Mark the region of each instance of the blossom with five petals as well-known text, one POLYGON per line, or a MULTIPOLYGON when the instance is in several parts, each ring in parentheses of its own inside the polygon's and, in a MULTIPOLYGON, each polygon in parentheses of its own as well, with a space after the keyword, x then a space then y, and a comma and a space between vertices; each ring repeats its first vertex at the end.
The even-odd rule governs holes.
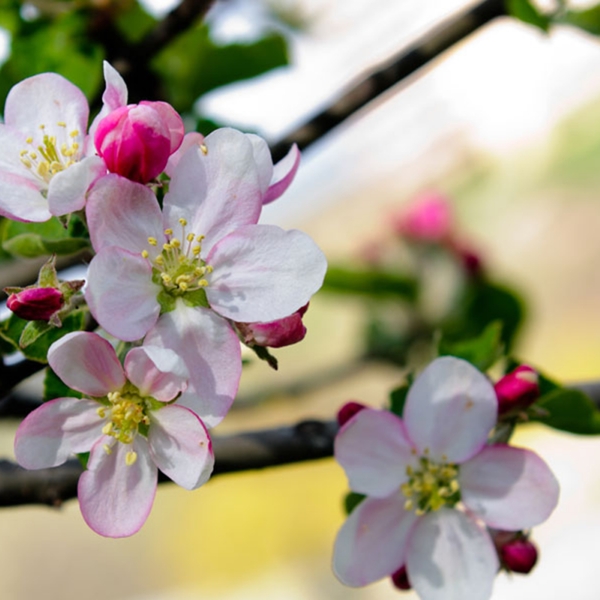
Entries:
POLYGON ((351 586, 362 586, 394 573, 405 565, 410 583, 423 600, 487 600, 491 594, 493 581, 499 566, 497 554, 489 534, 482 524, 493 528, 513 531, 533 527, 548 518, 558 502, 558 483, 546 464, 534 452, 505 445, 487 445, 487 438, 497 419, 497 401, 493 386, 485 376, 467 362, 451 357, 435 359, 419 376, 409 391, 402 419, 391 413, 367 408, 357 413, 341 429, 335 441, 335 456, 345 470, 352 490, 368 496, 351 513, 337 536, 333 564, 335 573, 342 582, 351 586))
POLYGON ((221 129, 207 136, 200 145, 194 143, 177 161, 162 210, 150 188, 111 174, 97 181, 90 191, 86 211, 92 244, 97 253, 90 265, 86 298, 90 309, 101 326, 119 339, 133 341, 146 337, 145 343, 167 347, 179 353, 190 371, 190 384, 179 401, 199 413, 207 425, 213 426, 224 417, 237 391, 241 369, 239 341, 228 320, 239 322, 271 322, 288 316, 306 304, 322 283, 326 267, 325 257, 309 236, 296 230, 286 231, 274 226, 257 224, 263 204, 273 183, 272 163, 256 153, 256 138, 231 129, 221 129))
POLYGON ((144 523, 151 509, 156 491, 158 469, 185 489, 196 489, 209 479, 214 463, 210 438, 201 419, 191 411, 172 402, 186 386, 187 374, 176 354, 169 350, 147 346, 130 349, 122 366, 110 342, 93 333, 72 332, 51 346, 47 357, 51 367, 68 386, 84 394, 84 398, 64 397, 47 402, 27 416, 19 427, 15 439, 15 455, 20 465, 28 469, 48 468, 62 464, 74 453, 90 452, 87 469, 79 478, 78 495, 82 515, 89 526, 99 534, 111 537, 124 537, 136 533, 144 523))

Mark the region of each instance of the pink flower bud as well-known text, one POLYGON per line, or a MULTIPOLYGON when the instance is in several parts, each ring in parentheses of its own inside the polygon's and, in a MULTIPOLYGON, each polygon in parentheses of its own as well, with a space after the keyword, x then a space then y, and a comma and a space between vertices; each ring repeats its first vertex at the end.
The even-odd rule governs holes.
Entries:
POLYGON ((450 237, 452 225, 452 217, 449 202, 443 195, 432 193, 417 198, 411 205, 395 218, 394 228, 399 234, 415 240, 431 242, 441 242, 450 237))
POLYGON ((526 574, 530 572, 536 564, 538 556, 537 550, 534 544, 527 539, 517 538, 503 545, 500 549, 500 556, 503 564, 509 571, 526 574))
POLYGON ((494 386, 498 399, 499 414, 504 414, 514 409, 524 409, 531 405, 539 396, 539 389, 538 376, 535 370, 528 366, 522 365, 500 379, 494 386))
POLYGON ((184 134, 184 125, 178 113, 168 103, 143 101, 139 104, 119 107, 100 121, 96 130, 94 142, 99 155, 103 158, 109 171, 140 183, 147 183, 163 171, 171 154, 180 147, 184 134))
POLYGON ((244 343, 251 345, 276 348, 291 345, 301 341, 306 336, 306 328, 302 321, 302 317, 308 308, 308 304, 303 307, 291 315, 282 319, 267 323, 237 323, 236 325, 243 338, 244 343))
POLYGON ((44 288, 29 288, 10 295, 7 301, 7 307, 19 317, 26 320, 39 320, 48 321, 54 313, 62 308, 64 301, 63 294, 57 289, 50 287, 44 288))
POLYGON ((344 425, 348 421, 356 414, 367 407, 363 404, 353 401, 349 401, 340 408, 337 415, 337 420, 340 427, 344 425))
POLYGON ((395 587, 401 590, 410 590, 412 587, 409 581, 407 574, 406 567, 402 566, 394 573, 390 576, 395 587))

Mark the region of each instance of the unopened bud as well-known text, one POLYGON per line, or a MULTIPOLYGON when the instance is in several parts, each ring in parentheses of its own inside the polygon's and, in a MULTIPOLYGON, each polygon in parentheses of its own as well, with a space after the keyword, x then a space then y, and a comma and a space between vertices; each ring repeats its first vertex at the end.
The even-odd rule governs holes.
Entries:
POLYGON ((412 587, 409 581, 407 574, 406 567, 402 566, 394 573, 390 576, 395 587, 401 590, 410 590, 412 587))
POLYGON ((523 538, 517 538, 504 544, 500 549, 500 557, 505 568, 512 572, 527 574, 531 571, 537 562, 538 554, 537 548, 530 540, 523 538))
POLYGON ((349 401, 340 408, 337 414, 337 420, 340 427, 344 425, 348 421, 356 414, 366 408, 368 408, 365 405, 354 401, 349 401))
POLYGON ((62 308, 64 301, 64 297, 60 290, 50 287, 43 287, 41 288, 29 288, 10 295, 7 301, 7 307, 20 318, 27 320, 32 320, 49 321, 52 315, 62 308))
POLYGON ((271 347, 276 348, 291 345, 301 341, 305 336, 307 331, 301 319, 308 308, 308 304, 291 315, 282 319, 266 323, 236 323, 237 328, 241 334, 244 343, 252 346, 271 347))
POLYGON ((498 400, 498 410, 500 415, 504 414, 514 409, 524 409, 531 405, 539 396, 539 378, 537 372, 529 366, 522 365, 500 379, 494 386, 498 400))
POLYGON ((452 218, 450 206, 447 198, 436 192, 419 197, 394 219, 394 228, 399 234, 414 240, 429 242, 441 242, 450 237, 452 225, 452 218))
POLYGON ((170 105, 164 102, 155 102, 143 101, 139 104, 123 106, 108 114, 98 125, 95 135, 94 142, 99 155, 103 158, 109 171, 140 183, 147 183, 163 171, 169 158, 181 145, 184 135, 184 126, 181 117, 170 105))

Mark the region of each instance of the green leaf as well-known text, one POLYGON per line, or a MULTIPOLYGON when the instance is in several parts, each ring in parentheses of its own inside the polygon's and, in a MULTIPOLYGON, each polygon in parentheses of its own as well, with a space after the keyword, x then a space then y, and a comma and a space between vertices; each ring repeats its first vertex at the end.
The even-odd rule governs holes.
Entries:
POLYGON ((416 298, 417 286, 416 281, 412 278, 387 272, 370 269, 361 269, 330 266, 327 271, 322 290, 332 292, 361 295, 382 298, 401 298, 412 301, 416 298))
POLYGON ((562 23, 572 25, 596 36, 600 36, 600 5, 596 5, 588 9, 580 11, 567 11, 560 17, 559 21, 562 23))
POLYGON ((47 363, 47 355, 50 345, 68 333, 83 329, 84 323, 84 310, 75 310, 65 318, 60 328, 53 328, 37 338, 33 344, 29 345, 25 348, 19 347, 19 342, 25 328, 29 322, 20 318, 13 314, 6 320, 0 323, 0 337, 13 345, 16 350, 20 350, 26 358, 43 363, 47 363))
POLYGON ((31 22, 21 22, 18 33, 13 34, 10 57, 0 69, 0 106, 3 106, 7 94, 11 87, 27 77, 44 72, 55 72, 61 74, 82 90, 89 100, 93 99, 99 90, 103 80, 102 69, 103 50, 101 46, 92 41, 88 33, 88 18, 83 12, 69 11, 51 20, 41 19, 31 22))
POLYGON ((535 405, 547 411, 548 416, 542 416, 532 415, 532 420, 536 420, 556 429, 577 434, 600 434, 600 412, 590 398, 582 391, 560 388, 544 394, 535 405))
POLYGON ((72 237, 70 230, 71 226, 66 229, 57 218, 53 218, 43 223, 24 223, 10 220, 5 226, 3 232, 2 247, 14 256, 30 258, 52 254, 63 255, 71 254, 89 246, 88 240, 83 237, 72 237))
POLYGON ((502 328, 502 323, 499 321, 494 321, 488 325, 478 337, 467 340, 451 342, 441 339, 439 347, 439 356, 447 355, 464 359, 472 364, 481 371, 485 371, 489 368, 502 356, 504 345, 501 340, 502 328))
POLYGON ((538 10, 529 0, 506 0, 506 6, 509 14, 524 22, 535 26, 539 28, 544 32, 548 32, 551 22, 552 22, 551 17, 547 16, 540 12, 538 10))
POLYGON ((46 401, 62 397, 75 397, 79 398, 83 397, 83 394, 68 387, 56 374, 50 367, 47 367, 45 371, 43 400, 46 401))
POLYGON ((157 23, 156 19, 146 12, 139 3, 136 1, 131 3, 125 10, 119 11, 114 21, 118 29, 129 42, 139 42, 157 23))
POLYGON ((366 497, 365 495, 354 492, 349 492, 344 499, 344 508, 348 516, 366 497))
POLYGON ((161 77, 171 104, 180 112, 188 112, 199 96, 215 88, 260 75, 272 69, 288 64, 286 40, 279 33, 271 33, 252 43, 219 46, 210 39, 208 26, 201 24, 189 29, 177 38, 152 61, 152 68, 161 77))
POLYGON ((19 346, 22 350, 36 341, 40 337, 52 329, 54 326, 47 322, 37 320, 35 321, 29 321, 24 328, 19 339, 19 346))
POLYGON ((403 412, 408 392, 410 388, 410 384, 406 384, 394 389, 390 394, 390 411, 395 414, 401 418, 403 417, 403 412))

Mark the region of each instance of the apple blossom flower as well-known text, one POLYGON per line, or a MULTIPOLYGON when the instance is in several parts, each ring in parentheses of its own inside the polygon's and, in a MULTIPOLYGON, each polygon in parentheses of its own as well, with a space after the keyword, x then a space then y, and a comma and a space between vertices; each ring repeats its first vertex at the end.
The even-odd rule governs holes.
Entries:
POLYGON ((12 293, 8 298, 6 302, 7 308, 21 318, 27 320, 36 320, 49 321, 52 316, 64 306, 64 295, 60 290, 53 287, 34 287, 24 289, 16 293, 12 293))
POLYGON ((136 105, 122 106, 113 111, 98 123, 94 138, 94 142, 98 153, 103 159, 109 171, 141 183, 147 183, 160 174, 165 167, 169 158, 181 145, 184 134, 184 126, 181 117, 170 105, 164 102, 151 102, 143 101, 136 105))
MULTIPOLYGON (((106 173, 105 163, 95 152, 87 133, 89 110, 87 101, 81 90, 60 75, 53 73, 44 73, 22 80, 10 90, 6 100, 4 115, 4 124, 0 124, 0 214, 14 220, 40 222, 48 220, 54 215, 63 215, 84 208, 86 191, 94 180, 106 173)), ((106 84, 102 114, 107 115, 126 95, 125 85, 119 74, 105 61, 104 68, 106 84)))
POLYGON ((28 469, 48 468, 62 464, 74 453, 90 452, 86 470, 79 479, 78 494, 81 511, 85 521, 97 533, 110 537, 130 536, 139 530, 147 518, 152 506, 156 490, 158 469, 185 489, 196 489, 209 479, 214 462, 210 438, 201 419, 191 411, 172 402, 186 386, 187 374, 176 354, 169 350, 149 346, 134 348, 126 355, 123 367, 109 342, 94 333, 72 332, 51 346, 48 355, 50 366, 69 387, 84 394, 84 398, 65 397, 49 401, 28 415, 18 428, 15 439, 15 456, 20 465, 28 469))
POLYGON ((270 322, 289 316, 307 303, 322 283, 326 267, 324 255, 308 236, 296 230, 286 231, 274 226, 257 224, 269 181, 255 159, 255 145, 248 136, 231 129, 221 129, 208 135, 201 146, 194 144, 177 163, 161 209, 150 188, 115 175, 108 175, 97 181, 90 191, 86 211, 92 244, 97 253, 90 264, 86 297, 93 315, 105 330, 122 340, 133 341, 146 337, 146 343, 163 346, 180 353, 190 372, 190 385, 179 401, 201 414, 205 423, 211 427, 221 420, 229 408, 236 392, 241 371, 239 341, 229 322, 270 322))
POLYGON ((410 584, 423 600, 485 600, 490 597, 499 562, 493 542, 484 524, 490 527, 512 531, 532 527, 548 518, 558 501, 558 483, 545 463, 534 452, 505 445, 487 445, 487 438, 496 421, 497 401, 493 387, 486 377, 467 362, 453 357, 443 357, 435 360, 423 371, 409 390, 402 419, 389 412, 370 409, 361 410, 342 427, 335 441, 335 456, 345 469, 352 490, 367 496, 351 513, 337 536, 333 564, 335 573, 342 582, 351 586, 362 586, 395 573, 404 565, 410 584))

